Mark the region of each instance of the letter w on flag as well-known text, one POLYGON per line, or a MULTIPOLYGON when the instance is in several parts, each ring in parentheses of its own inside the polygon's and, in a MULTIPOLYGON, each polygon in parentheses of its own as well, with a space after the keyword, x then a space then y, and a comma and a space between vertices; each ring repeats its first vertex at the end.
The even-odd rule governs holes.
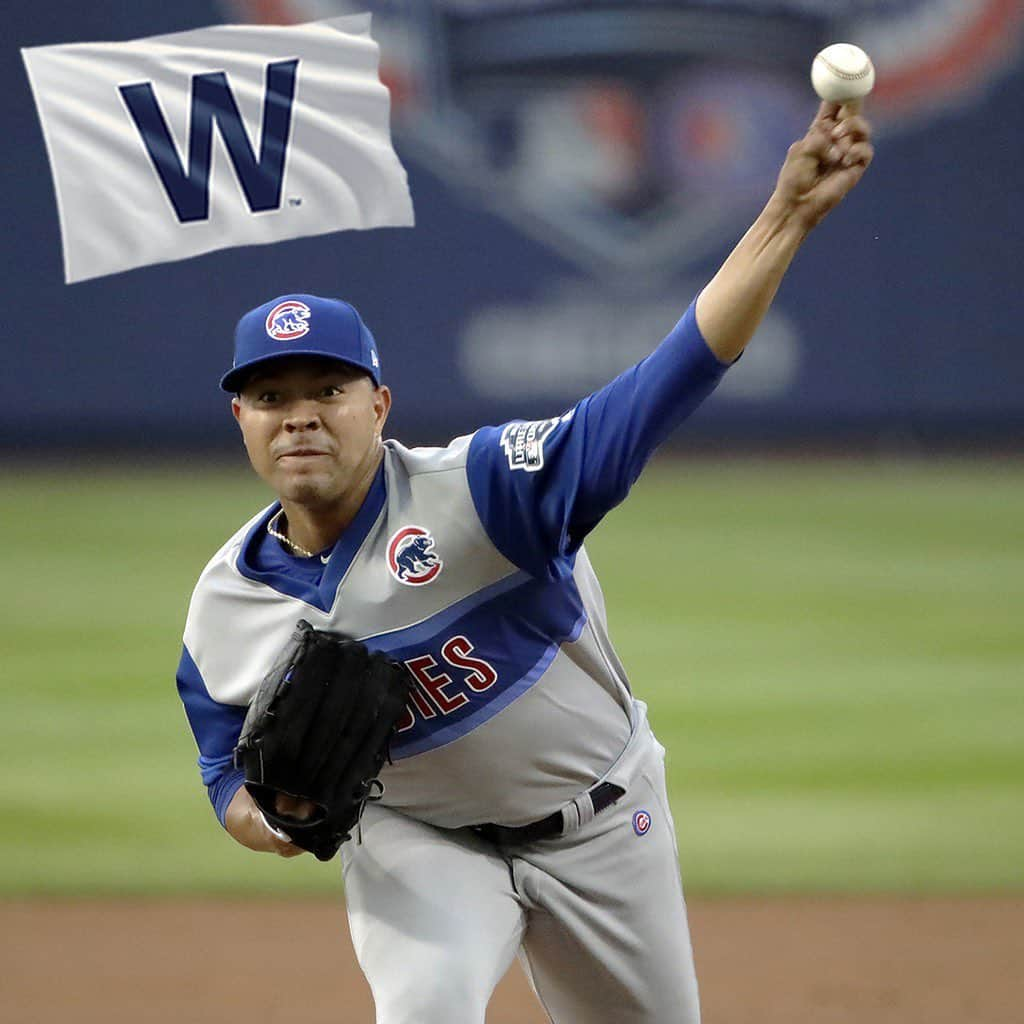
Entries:
POLYGON ((22 50, 42 124, 56 190, 68 283, 239 245, 259 244, 340 230, 412 225, 413 213, 405 172, 390 143, 388 90, 378 81, 378 49, 370 35, 368 14, 292 26, 221 26, 127 42, 29 48, 22 50))
POLYGON ((192 80, 191 131, 189 138, 187 174, 183 168, 151 82, 119 86, 120 93, 131 114, 162 183, 180 221, 206 220, 209 214, 209 184, 213 121, 218 123, 231 162, 252 212, 279 208, 295 86, 295 75, 299 60, 276 62, 267 66, 260 157, 256 160, 239 111, 225 74, 218 72, 194 76, 192 80))

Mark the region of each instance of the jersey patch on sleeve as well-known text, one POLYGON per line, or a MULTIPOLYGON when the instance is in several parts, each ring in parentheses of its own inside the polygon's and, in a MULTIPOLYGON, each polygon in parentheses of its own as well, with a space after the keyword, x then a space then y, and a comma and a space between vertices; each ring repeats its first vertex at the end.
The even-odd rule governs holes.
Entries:
POLYGON ((544 466, 544 446, 547 439, 560 423, 568 422, 572 417, 572 409, 561 417, 529 422, 514 422, 505 426, 499 440, 500 445, 506 456, 510 470, 522 470, 528 472, 536 472, 544 466))

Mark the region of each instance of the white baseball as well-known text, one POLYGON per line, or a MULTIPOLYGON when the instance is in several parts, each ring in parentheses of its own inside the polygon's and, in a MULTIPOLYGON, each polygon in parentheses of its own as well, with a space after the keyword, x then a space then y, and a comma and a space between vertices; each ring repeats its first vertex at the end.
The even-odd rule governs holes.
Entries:
POLYGON ((862 99, 872 91, 875 81, 875 69, 869 56, 858 46, 847 43, 836 43, 827 47, 817 54, 812 64, 811 79, 815 91, 821 99, 830 102, 844 103, 862 99))

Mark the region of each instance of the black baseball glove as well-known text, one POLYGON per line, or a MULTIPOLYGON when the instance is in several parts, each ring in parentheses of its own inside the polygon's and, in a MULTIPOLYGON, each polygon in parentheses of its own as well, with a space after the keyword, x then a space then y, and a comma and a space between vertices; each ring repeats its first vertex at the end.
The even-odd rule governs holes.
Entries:
POLYGON ((299 620, 295 633, 252 699, 234 754, 235 766, 245 771, 246 787, 270 825, 285 832, 295 844, 315 854, 322 861, 330 860, 357 824, 367 801, 376 797, 382 788, 377 777, 388 754, 389 742, 409 696, 412 679, 403 665, 341 634, 317 629, 299 620), (299 819, 277 811, 276 795, 285 794, 317 805, 312 817, 299 819))

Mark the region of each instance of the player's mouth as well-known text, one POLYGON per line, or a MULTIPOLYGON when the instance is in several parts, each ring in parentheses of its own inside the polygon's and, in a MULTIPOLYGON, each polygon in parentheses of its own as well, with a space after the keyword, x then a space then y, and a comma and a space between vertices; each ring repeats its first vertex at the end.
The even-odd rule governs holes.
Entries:
POLYGON ((276 457, 278 461, 293 459, 304 459, 328 456, 330 453, 325 450, 316 448, 304 447, 303 448, 289 449, 279 453, 276 457))

